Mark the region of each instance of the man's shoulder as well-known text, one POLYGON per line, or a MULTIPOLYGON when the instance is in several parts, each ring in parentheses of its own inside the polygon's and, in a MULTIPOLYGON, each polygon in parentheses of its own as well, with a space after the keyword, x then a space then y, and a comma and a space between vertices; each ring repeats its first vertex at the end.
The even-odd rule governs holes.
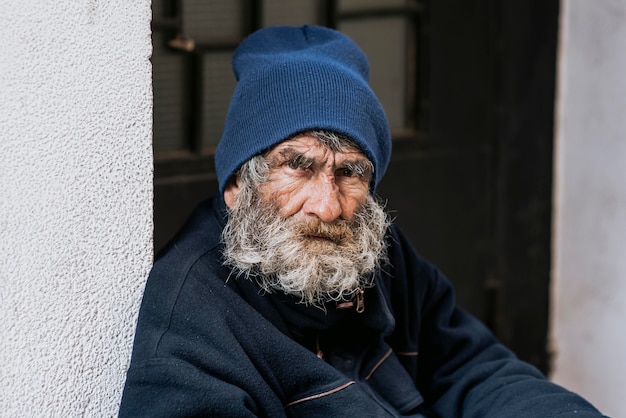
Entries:
POLYGON ((223 212, 223 202, 218 198, 213 197, 199 204, 181 228, 162 250, 158 252, 155 258, 155 266, 162 264, 178 264, 193 263, 204 254, 210 252, 220 246, 222 229, 224 225, 223 212))
POLYGON ((397 224, 394 223, 390 225, 387 234, 387 241, 389 261, 391 264, 398 263, 404 264, 408 262, 418 265, 427 270, 435 269, 435 266, 428 260, 422 256, 408 237, 397 224))
POLYGON ((452 287, 449 281, 436 265, 420 254, 413 244, 398 226, 394 224, 388 229, 387 242, 388 246, 387 259, 381 269, 381 284, 390 292, 396 295, 398 300, 402 300, 406 303, 415 304, 415 297, 422 301, 434 291, 446 291, 452 287))
POLYGON ((145 287, 136 333, 135 347, 136 357, 143 359, 153 356, 158 352, 166 352, 171 341, 168 337, 186 333, 185 329, 206 321, 206 317, 221 306, 220 296, 229 291, 224 285, 228 278, 228 269, 222 265, 220 239, 222 227, 220 211, 212 200, 207 200, 198 206, 183 228, 159 255, 152 268, 145 287))
POLYGON ((178 294, 186 282, 200 278, 208 283, 217 280, 223 283, 227 278, 222 265, 221 234, 223 228, 222 211, 219 201, 213 198, 202 202, 196 209, 182 228, 158 255, 150 273, 143 299, 149 299, 155 293, 160 296, 166 293, 178 294))

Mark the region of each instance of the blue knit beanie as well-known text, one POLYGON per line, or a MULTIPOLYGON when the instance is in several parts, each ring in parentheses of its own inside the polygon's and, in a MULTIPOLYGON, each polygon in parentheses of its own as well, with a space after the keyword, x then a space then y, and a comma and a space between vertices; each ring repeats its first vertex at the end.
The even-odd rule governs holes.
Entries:
POLYGON ((299 132, 318 129, 332 131, 346 136, 357 144, 374 165, 373 191, 378 185, 387 167, 391 151, 390 131, 382 106, 368 85, 369 65, 366 57, 354 42, 339 32, 325 27, 311 26, 296 27, 278 26, 262 29, 252 34, 239 45, 233 56, 233 69, 238 82, 232 97, 222 136, 215 153, 215 163, 220 192, 223 192, 228 181, 244 162, 299 132))

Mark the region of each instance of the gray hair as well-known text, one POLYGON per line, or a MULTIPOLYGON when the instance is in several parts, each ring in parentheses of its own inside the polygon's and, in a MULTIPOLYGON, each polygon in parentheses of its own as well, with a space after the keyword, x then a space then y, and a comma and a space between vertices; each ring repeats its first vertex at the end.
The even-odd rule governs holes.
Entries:
MULTIPOLYGON (((261 154, 255 156, 244 163, 236 173, 236 175, 243 184, 247 186, 257 186, 262 183, 267 181, 270 170, 270 163, 266 155, 272 150, 270 149, 261 154)), ((334 152, 346 152, 351 149, 359 149, 355 142, 345 136, 332 131, 324 130, 312 130, 295 134, 287 139, 293 139, 305 136, 309 136, 315 138, 324 147, 334 152)), ((368 160, 370 167, 372 173, 374 169, 373 164, 368 160)))

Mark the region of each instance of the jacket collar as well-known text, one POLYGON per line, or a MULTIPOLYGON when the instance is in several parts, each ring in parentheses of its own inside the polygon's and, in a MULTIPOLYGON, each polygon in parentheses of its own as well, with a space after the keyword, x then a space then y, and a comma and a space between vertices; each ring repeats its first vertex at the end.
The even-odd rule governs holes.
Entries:
MULTIPOLYGON (((347 321, 356 326, 363 327, 376 334, 385 336, 390 335, 395 326, 394 318, 380 285, 380 273, 377 272, 373 286, 364 289, 364 295, 365 309, 363 313, 357 313, 354 308, 338 309, 336 302, 328 302, 323 309, 303 304, 297 297, 281 293, 264 293, 255 281, 232 274, 228 283, 235 287, 243 299, 252 306, 284 333, 294 338, 299 339, 311 333, 317 333, 326 331, 341 322, 347 321)), ((213 206, 220 229, 224 228, 228 219, 228 213, 226 205, 222 196, 216 196, 213 201, 213 206)))

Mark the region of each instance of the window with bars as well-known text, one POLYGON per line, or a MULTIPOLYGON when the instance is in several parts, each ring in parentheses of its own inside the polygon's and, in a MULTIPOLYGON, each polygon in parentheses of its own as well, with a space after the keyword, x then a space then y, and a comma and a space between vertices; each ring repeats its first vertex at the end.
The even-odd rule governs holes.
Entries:
POLYGON ((232 53, 240 41, 248 34, 261 27, 282 24, 292 25, 315 24, 333 27, 343 32, 356 41, 370 59, 370 83, 386 111, 394 137, 412 136, 418 127, 417 102, 417 42, 420 19, 421 3, 413 0, 153 0, 153 36, 154 144, 156 177, 175 175, 178 171, 211 170, 212 154, 220 137, 231 94, 236 84, 231 68, 232 53), (175 161, 185 161, 185 168, 176 169, 175 161), (192 164, 205 159, 204 164, 192 164))

